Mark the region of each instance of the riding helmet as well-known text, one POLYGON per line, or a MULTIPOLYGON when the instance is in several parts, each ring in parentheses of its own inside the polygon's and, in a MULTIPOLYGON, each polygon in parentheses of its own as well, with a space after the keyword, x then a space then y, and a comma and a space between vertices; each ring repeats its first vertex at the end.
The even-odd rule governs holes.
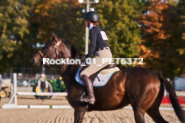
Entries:
POLYGON ((89 20, 95 22, 99 22, 99 16, 97 12, 91 11, 89 12, 87 12, 84 16, 84 20, 89 20))

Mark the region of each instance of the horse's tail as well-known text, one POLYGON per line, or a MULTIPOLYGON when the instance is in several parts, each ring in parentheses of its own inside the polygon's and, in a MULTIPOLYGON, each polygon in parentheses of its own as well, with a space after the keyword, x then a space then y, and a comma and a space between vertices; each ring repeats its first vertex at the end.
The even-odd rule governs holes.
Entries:
POLYGON ((162 84, 163 82, 169 94, 170 100, 177 116, 180 121, 184 123, 185 123, 185 119, 182 108, 181 107, 178 101, 177 96, 173 87, 170 83, 170 82, 166 80, 167 79, 160 75, 158 76, 162 84))

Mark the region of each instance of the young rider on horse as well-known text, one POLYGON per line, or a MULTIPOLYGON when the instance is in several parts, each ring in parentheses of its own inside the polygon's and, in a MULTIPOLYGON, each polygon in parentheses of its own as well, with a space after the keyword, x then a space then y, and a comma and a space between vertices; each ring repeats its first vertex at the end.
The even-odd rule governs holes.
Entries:
POLYGON ((80 76, 82 80, 83 81, 87 91, 87 97, 85 97, 80 101, 91 103, 89 104, 94 104, 95 100, 93 89, 93 84, 90 78, 88 77, 91 75, 108 65, 109 61, 105 62, 102 64, 102 59, 105 58, 112 58, 112 54, 109 47, 107 42, 108 40, 108 39, 105 32, 100 28, 98 27, 99 23, 99 17, 98 13, 92 11, 88 12, 84 15, 84 18, 86 26, 87 27, 91 30, 89 32, 90 36, 90 40, 91 44, 90 45, 89 54, 85 56, 87 57, 85 58, 92 58, 95 53, 96 64, 91 64, 85 69, 80 73, 80 76))

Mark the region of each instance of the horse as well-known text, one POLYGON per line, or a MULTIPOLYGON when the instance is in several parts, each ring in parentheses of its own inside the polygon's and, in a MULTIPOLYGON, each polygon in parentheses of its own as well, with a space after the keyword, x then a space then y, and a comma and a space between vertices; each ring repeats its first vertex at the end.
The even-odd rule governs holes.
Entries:
MULTIPOLYGON (((164 94, 164 85, 169 94, 169 97, 177 117, 183 123, 185 123, 185 118, 183 114, 183 110, 178 102, 177 96, 174 89, 170 83, 170 82, 166 80, 163 76, 155 73, 145 68, 139 67, 132 67, 115 72, 104 87, 94 87, 94 93, 96 100, 95 104, 91 105, 87 103, 83 103, 79 101, 79 99, 84 91, 85 87, 76 82, 75 77, 76 72, 80 65, 59 64, 58 67, 59 67, 60 73, 67 88, 67 99, 69 103, 74 109, 74 123, 82 123, 83 121, 84 114, 89 111, 103 111, 120 109, 130 104, 133 108, 135 120, 136 123, 143 123, 145 122, 144 118, 144 114, 147 113, 155 122, 160 123, 168 123, 161 115, 159 111, 159 107, 163 98, 164 94)), ((43 48, 35 54, 31 61, 33 65, 37 65, 38 66, 42 64, 44 58, 56 59, 60 58, 67 59, 65 58, 74 59, 82 55, 75 46, 74 44, 67 40, 57 37, 57 35, 53 34, 51 40, 47 42, 43 48)))

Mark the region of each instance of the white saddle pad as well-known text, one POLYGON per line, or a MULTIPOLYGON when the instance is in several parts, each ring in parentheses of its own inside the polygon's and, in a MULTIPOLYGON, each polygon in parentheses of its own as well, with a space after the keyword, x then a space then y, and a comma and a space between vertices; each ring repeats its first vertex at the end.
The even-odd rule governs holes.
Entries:
MULTIPOLYGON (((98 74, 96 78, 94 79, 93 84, 94 87, 101 87, 107 84, 107 83, 111 77, 116 71, 113 72, 104 74, 98 74)), ((79 74, 82 67, 79 67, 75 76, 75 78, 78 83, 82 85, 84 85, 83 81, 81 80, 79 74)))

